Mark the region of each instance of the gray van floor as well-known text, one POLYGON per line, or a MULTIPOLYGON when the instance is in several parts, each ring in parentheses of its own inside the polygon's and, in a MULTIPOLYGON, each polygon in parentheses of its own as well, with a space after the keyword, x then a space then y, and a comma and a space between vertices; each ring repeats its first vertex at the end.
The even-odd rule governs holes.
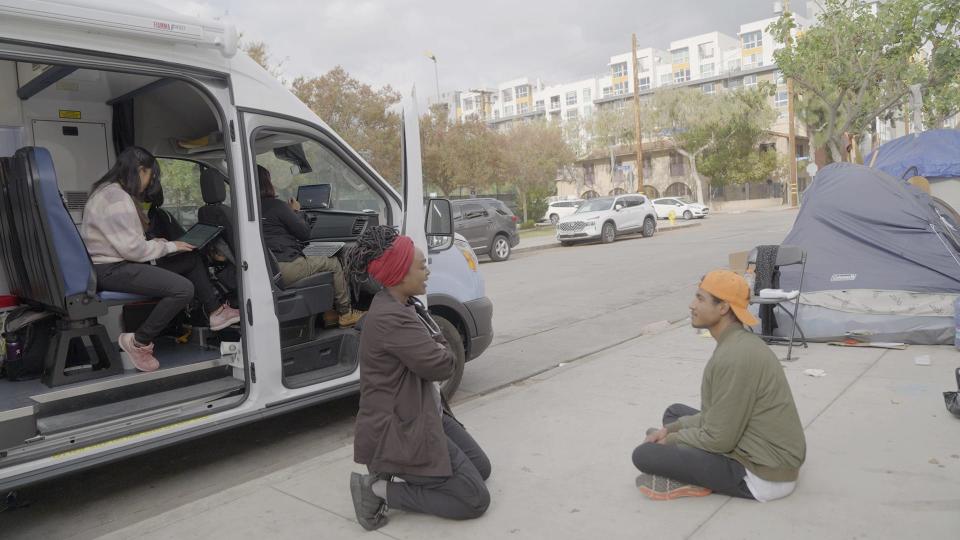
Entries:
MULTIPOLYGON (((24 381, 11 381, 4 378, 0 380, 0 411, 9 410, 34 404, 30 397, 67 389, 80 388, 86 385, 125 378, 140 373, 135 371, 125 371, 123 374, 51 388, 42 383, 40 378, 24 381)), ((160 363, 160 368, 157 373, 166 370, 217 359, 222 357, 218 348, 205 348, 192 343, 178 344, 171 338, 162 338, 157 340, 155 344, 156 350, 155 354, 160 363)))

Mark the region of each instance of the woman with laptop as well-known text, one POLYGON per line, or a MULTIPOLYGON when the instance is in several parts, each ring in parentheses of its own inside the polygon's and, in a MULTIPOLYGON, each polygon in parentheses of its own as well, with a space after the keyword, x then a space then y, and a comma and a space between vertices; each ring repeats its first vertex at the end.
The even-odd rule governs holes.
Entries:
POLYGON ((144 195, 151 183, 160 181, 160 168, 153 155, 140 147, 130 147, 121 152, 116 162, 104 176, 94 184, 84 210, 80 232, 97 274, 98 289, 128 293, 161 299, 148 317, 135 332, 121 334, 118 341, 122 350, 127 353, 134 366, 141 371, 155 371, 160 365, 154 354, 154 340, 177 314, 185 308, 196 295, 207 313, 211 330, 221 330, 241 321, 239 311, 221 301, 199 256, 193 252, 196 246, 180 241, 170 241, 158 238, 148 240, 145 235, 149 222, 142 207, 144 195))
POLYGON ((270 172, 265 167, 257 165, 258 181, 261 200, 261 219, 265 243, 277 260, 281 275, 281 286, 287 287, 300 280, 320 272, 332 272, 334 279, 335 302, 338 316, 337 321, 340 327, 350 327, 356 324, 364 313, 352 308, 347 282, 340 260, 336 257, 306 256, 303 251, 303 243, 311 240, 310 227, 301 215, 297 215, 301 206, 295 199, 285 202, 278 199, 271 178, 270 172))

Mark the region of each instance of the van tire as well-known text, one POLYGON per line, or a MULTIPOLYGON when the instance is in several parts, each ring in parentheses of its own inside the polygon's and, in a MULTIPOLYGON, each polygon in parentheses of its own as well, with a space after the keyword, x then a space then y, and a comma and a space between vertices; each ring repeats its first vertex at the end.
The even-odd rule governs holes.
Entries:
POLYGON ((445 340, 448 342, 450 349, 454 354, 455 362, 454 371, 451 377, 441 383, 441 391, 446 399, 450 401, 457 390, 461 382, 464 369, 465 361, 464 338, 455 325, 445 318, 438 315, 430 314, 437 323, 445 340))
POLYGON ((607 222, 603 224, 601 231, 601 242, 605 244, 611 243, 616 240, 616 226, 611 222, 607 222))
POLYGON ((490 259, 495 262, 499 262, 507 260, 510 257, 511 251, 509 240, 504 234, 497 234, 493 240, 489 252, 490 259))
POLYGON ((653 236, 656 230, 656 222, 652 217, 647 216, 644 221, 642 232, 643 237, 649 237, 653 236))

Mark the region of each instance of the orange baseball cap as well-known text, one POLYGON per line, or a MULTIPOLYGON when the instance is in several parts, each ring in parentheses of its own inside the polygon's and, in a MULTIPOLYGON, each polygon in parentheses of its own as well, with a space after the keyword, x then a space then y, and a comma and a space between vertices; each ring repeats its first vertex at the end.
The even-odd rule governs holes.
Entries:
POLYGON ((729 270, 720 269, 709 272, 700 283, 700 288, 709 293, 718 299, 727 302, 740 322, 748 326, 754 326, 760 322, 748 309, 750 293, 748 284, 744 278, 738 274, 729 270))

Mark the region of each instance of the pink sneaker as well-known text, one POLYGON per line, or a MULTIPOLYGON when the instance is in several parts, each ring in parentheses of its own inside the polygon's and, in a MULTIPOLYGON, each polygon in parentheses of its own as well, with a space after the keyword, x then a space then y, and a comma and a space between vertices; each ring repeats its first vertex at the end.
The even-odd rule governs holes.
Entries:
POLYGON ((159 369, 159 361, 153 356, 154 345, 140 346, 137 345, 133 333, 123 333, 119 335, 118 343, 121 349, 128 354, 130 360, 137 370, 144 372, 151 372, 159 369))
POLYGON ((241 318, 239 310, 233 308, 226 304, 223 304, 220 309, 209 315, 209 323, 212 331, 217 331, 222 330, 232 325, 239 323, 241 318))

